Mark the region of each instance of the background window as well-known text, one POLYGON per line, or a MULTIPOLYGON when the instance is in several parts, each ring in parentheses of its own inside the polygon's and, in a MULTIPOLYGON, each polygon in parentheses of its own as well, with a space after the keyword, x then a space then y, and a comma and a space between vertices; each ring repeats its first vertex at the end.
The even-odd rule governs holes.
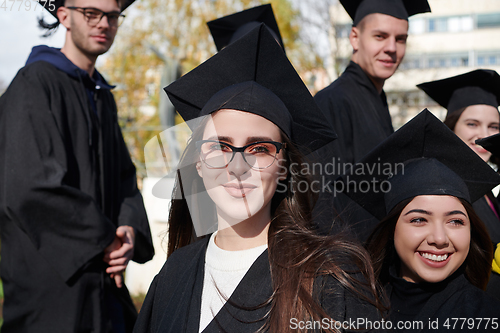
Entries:
POLYGON ((414 19, 410 18, 409 23, 409 33, 412 34, 420 34, 425 33, 425 20, 421 18, 418 18, 414 19))
POLYGON ((436 23, 435 19, 429 19, 428 22, 428 31, 431 32, 435 32, 436 30, 436 23))
POLYGON ((438 18, 440 19, 436 19, 436 31, 439 32, 446 32, 448 29, 448 22, 447 18, 438 18))
POLYGON ((477 27, 480 28, 484 28, 495 27, 500 26, 500 13, 494 13, 492 14, 478 14, 477 17, 477 27))
POLYGON ((448 31, 453 32, 458 32, 462 30, 462 22, 460 17, 452 17, 448 19, 448 31))
POLYGON ((461 30, 464 31, 472 31, 474 27, 474 24, 472 16, 466 16, 461 18, 461 30))

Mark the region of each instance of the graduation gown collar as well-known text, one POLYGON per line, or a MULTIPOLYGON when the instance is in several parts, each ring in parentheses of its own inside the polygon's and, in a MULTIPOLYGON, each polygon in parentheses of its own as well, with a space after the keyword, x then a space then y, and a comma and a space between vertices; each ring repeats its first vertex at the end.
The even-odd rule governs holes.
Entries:
POLYGON ((39 61, 44 61, 49 63, 70 76, 77 79, 81 79, 82 81, 88 89, 103 89, 110 90, 114 88, 115 86, 110 85, 99 72, 95 68, 92 77, 84 70, 80 68, 73 63, 63 54, 59 48, 50 47, 45 45, 40 45, 32 48, 32 51, 27 60, 26 65, 39 61))
MULTIPOLYGON (((437 283, 411 283, 397 276, 394 265, 389 269, 390 277, 390 283, 387 287, 386 290, 391 299, 391 303, 393 303, 393 297, 400 297, 405 295, 408 297, 420 297, 424 304, 412 320, 427 323, 452 296, 470 284, 463 273, 463 267, 460 268, 453 274, 444 281, 437 283), (419 296, 415 296, 415 294, 420 294, 419 296)), ((421 332, 422 329, 414 331, 416 333, 421 332)), ((410 299, 406 300, 411 303, 410 299)))
POLYGON ((373 83, 366 74, 361 67, 361 66, 351 60, 349 64, 344 73, 349 73, 354 76, 357 83, 363 86, 372 94, 376 96, 382 100, 384 106, 387 106, 386 97, 385 93, 382 89, 382 93, 378 93, 378 92, 373 83))
POLYGON ((398 289, 409 296, 413 293, 420 291, 419 293, 424 294, 430 294, 439 292, 445 289, 449 282, 455 279, 463 272, 459 270, 449 277, 443 281, 436 283, 415 283, 407 281, 402 278, 398 276, 396 267, 392 265, 389 269, 389 274, 391 283, 394 287, 394 289, 398 289))
MULTIPOLYGON (((255 332, 264 324, 269 307, 266 303, 272 295, 272 285, 267 248, 256 260, 245 275, 229 299, 212 321, 203 331, 203 333, 222 332, 255 332)), ((180 282, 175 286, 165 286, 173 292, 168 302, 162 311, 163 317, 158 327, 158 331, 175 333, 184 332, 199 332, 201 301, 204 279, 205 257, 209 236, 204 239, 200 240, 201 244, 193 245, 197 247, 191 258, 182 258, 191 262, 180 272, 168 274, 163 282, 176 281, 180 282)))
MULTIPOLYGON (((256 332, 265 324, 266 316, 270 310, 270 306, 269 302, 273 292, 267 248, 256 260, 247 272, 235 290, 226 303, 212 321, 203 331, 203 333, 228 332, 256 332)), ((199 316, 201 304, 201 297, 196 300, 197 322, 197 329, 199 326, 199 316)))

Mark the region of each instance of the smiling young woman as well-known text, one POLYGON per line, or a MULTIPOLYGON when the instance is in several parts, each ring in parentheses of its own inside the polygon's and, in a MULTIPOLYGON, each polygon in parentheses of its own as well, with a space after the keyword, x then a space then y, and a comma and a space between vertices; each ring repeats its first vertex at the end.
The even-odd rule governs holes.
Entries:
MULTIPOLYGON (((446 330, 445 321, 450 318, 497 318, 500 303, 483 291, 488 281, 493 253, 492 244, 485 227, 470 204, 500 182, 500 177, 429 111, 425 110, 375 149, 360 162, 361 167, 366 163, 397 163, 405 166, 390 173, 373 175, 373 189, 362 192, 353 188, 368 176, 360 174, 356 168, 342 178, 351 187, 346 190, 347 194, 380 220, 366 242, 366 247, 372 259, 376 276, 385 288, 391 304, 390 315, 393 324, 408 321, 425 323, 422 332, 446 330), (429 323, 437 320, 441 327, 430 327, 429 323), (379 188, 374 186, 387 182, 391 185, 379 188)), ((474 328, 481 332, 495 331, 498 327, 483 324, 474 328)))
POLYGON ((478 105, 471 105, 465 108, 461 108, 451 115, 447 116, 444 123, 460 138, 486 162, 490 161, 491 153, 475 143, 476 140, 488 137, 495 134, 499 133, 499 122, 500 116, 497 107, 489 105, 478 105))
POLYGON ((378 263, 373 266, 383 284, 388 284, 391 280, 390 270, 398 266, 398 274, 403 280, 413 283, 438 283, 444 281, 459 270, 476 288, 485 289, 489 276, 490 254, 492 250, 488 243, 489 237, 484 225, 467 201, 454 196, 442 195, 420 195, 403 200, 393 208, 375 229, 367 243, 367 247, 373 259, 378 263), (382 239, 393 241, 383 241, 384 247, 376 243, 382 239), (393 264, 396 258, 398 265, 393 264))
MULTIPOLYGON (((500 77, 496 71, 482 69, 440 80, 424 83, 417 86, 448 110, 444 123, 449 128, 479 156, 486 162, 490 162, 498 168, 498 157, 492 157, 491 153, 475 142, 478 140, 499 133, 500 114, 498 110, 500 98, 500 77)), ((494 246, 500 243, 500 209, 497 199, 490 190, 472 204, 474 209, 487 228, 494 246)), ((500 277, 491 280, 488 290, 496 290, 492 295, 500 300, 500 277)))
POLYGON ((304 152, 312 151, 333 140, 335 135, 327 126, 311 95, 266 27, 261 25, 166 88, 167 94, 193 132, 178 168, 176 188, 170 210, 168 237, 168 259, 162 270, 151 284, 134 332, 290 332, 322 322, 322 331, 337 332, 342 330, 342 322, 359 317, 377 321, 383 308, 379 303, 377 288, 368 255, 361 246, 347 240, 340 235, 320 236, 315 233, 311 215, 314 199, 309 191, 300 190, 296 184, 309 181, 299 170, 304 152))
POLYGON ((453 196, 420 195, 414 198, 400 213, 394 232, 394 247, 401 261, 401 277, 407 281, 416 283, 429 282, 436 283, 444 280, 459 268, 465 260, 469 252, 470 240, 470 221, 466 211, 459 199, 453 196))

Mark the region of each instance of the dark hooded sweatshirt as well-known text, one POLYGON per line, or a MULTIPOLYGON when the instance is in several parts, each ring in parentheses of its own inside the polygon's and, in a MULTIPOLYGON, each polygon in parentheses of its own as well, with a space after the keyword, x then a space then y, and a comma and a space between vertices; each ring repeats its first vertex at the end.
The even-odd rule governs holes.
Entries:
POLYGON ((134 227, 136 234, 134 261, 145 262, 152 257, 153 251, 149 227, 141 195, 137 188, 135 170, 118 125, 116 106, 108 84, 96 70, 92 78, 70 61, 57 49, 37 45, 33 50, 25 67, 20 70, 0 100, 0 224, 2 255, 0 270, 5 296, 2 333, 17 332, 119 332, 130 331, 136 315, 126 288, 118 289, 105 271, 106 265, 103 261, 103 251, 113 241, 117 227, 123 224, 134 227))

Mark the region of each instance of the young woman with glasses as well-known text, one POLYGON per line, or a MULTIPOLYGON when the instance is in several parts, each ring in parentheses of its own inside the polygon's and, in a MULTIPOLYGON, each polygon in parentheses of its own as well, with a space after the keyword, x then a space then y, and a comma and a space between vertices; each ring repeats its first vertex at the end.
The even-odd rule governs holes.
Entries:
POLYGON ((377 292, 367 254, 360 246, 339 236, 318 236, 314 231, 310 213, 314 202, 311 191, 293 185, 308 183, 308 178, 301 170, 303 152, 320 147, 334 139, 313 99, 281 49, 262 24, 165 89, 171 100, 185 120, 203 119, 190 124, 193 134, 180 162, 175 193, 180 199, 172 200, 169 219, 167 262, 152 283, 135 328, 135 332, 243 332, 342 331, 351 324, 350 329, 366 327, 364 320, 376 321, 379 317, 377 292), (199 241, 200 230, 209 230, 212 219, 218 223, 215 232, 199 241))

